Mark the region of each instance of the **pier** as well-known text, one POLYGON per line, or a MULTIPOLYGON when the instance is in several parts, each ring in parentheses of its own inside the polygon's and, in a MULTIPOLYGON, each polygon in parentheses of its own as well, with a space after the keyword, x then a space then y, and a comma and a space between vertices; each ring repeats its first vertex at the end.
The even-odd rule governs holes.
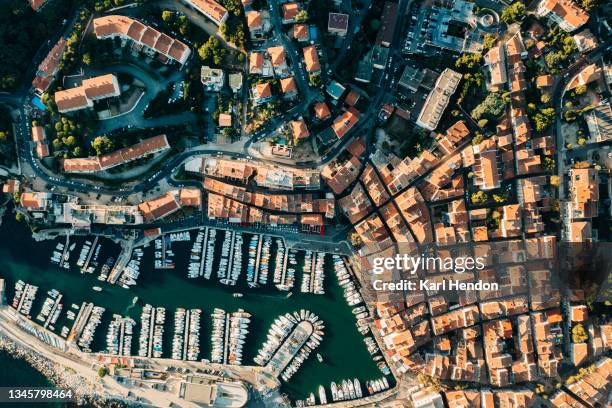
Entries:
POLYGON ((156 309, 157 308, 153 307, 151 313, 149 329, 148 338, 147 353, 147 357, 151 357, 152 353, 154 338, 155 319, 156 313, 156 309))
POLYGON ((62 294, 59 294, 55 300, 55 302, 51 309, 51 310, 43 326, 45 328, 47 328, 52 318, 60 303, 63 296, 62 294))
POLYGON ((76 343, 82 332, 86 324, 93 309, 93 303, 82 302, 79 312, 76 318, 70 333, 67 339, 68 343, 76 343))
POLYGON ((205 227, 204 238, 201 250, 200 259, 199 273, 198 276, 203 276, 206 257, 207 246, 209 237, 209 227, 205 227))
POLYGON ((85 262, 82 267, 82 271, 87 271, 89 264, 94 253, 99 239, 99 236, 96 235, 94 240, 87 257, 85 262))
POLYGON ((185 322, 185 326, 183 335, 184 337, 182 355, 182 360, 187 360, 187 355, 189 340, 190 335, 189 326, 190 322, 191 312, 188 308, 186 311, 185 322))
POLYGON ((307 321, 300 321, 293 330, 291 334, 287 337, 279 348, 270 360, 266 367, 274 376, 278 377, 289 364, 295 356, 312 335, 314 328, 311 322, 307 321))
POLYGON ((5 291, 5 287, 6 283, 4 279, 0 278, 0 306, 4 306, 6 303, 5 291))
POLYGON ((257 250, 255 265, 254 276, 252 281, 256 283, 258 281, 261 256, 262 247, 263 243, 263 236, 259 235, 257 250))
POLYGON ((285 285, 286 283, 286 276, 288 261, 288 256, 289 250, 288 252, 287 248, 284 248, 284 256, 282 270, 280 282, 281 285, 285 285))
POLYGON ((63 250, 62 255, 60 259, 59 266, 63 268, 65 261, 66 263, 67 255, 69 255, 69 242, 70 244, 69 238, 70 236, 67 232, 66 237, 66 241, 63 250))
POLYGON ((121 251, 115 264, 108 276, 107 281, 112 284, 115 284, 117 280, 131 259, 133 247, 133 241, 129 240, 126 245, 122 247, 121 251))
POLYGON ((225 277, 228 281, 228 284, 235 284, 235 283, 232 278, 232 271, 233 265, 235 258, 234 253, 236 238, 236 233, 232 231, 231 234, 231 242, 229 252, 229 256, 226 275, 225 277))
POLYGON ((231 315, 232 314, 228 313, 226 315, 225 324, 223 352, 223 364, 227 364, 227 362, 229 351, 229 341, 230 331, 231 319, 231 315))

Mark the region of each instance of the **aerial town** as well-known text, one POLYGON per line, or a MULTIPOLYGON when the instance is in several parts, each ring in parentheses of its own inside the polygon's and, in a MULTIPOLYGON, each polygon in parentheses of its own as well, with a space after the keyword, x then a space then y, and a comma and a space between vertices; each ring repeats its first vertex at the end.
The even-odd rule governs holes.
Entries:
POLYGON ((7 0, 0 9, 0 145, 0 366, 12 366, 18 375, 0 372, 0 405, 6 402, 59 402, 98 407, 303 407, 307 406, 441 408, 594 408, 612 406, 612 4, 602 0, 57 0, 7 0), (17 388, 42 388, 52 393, 18 393, 17 388))

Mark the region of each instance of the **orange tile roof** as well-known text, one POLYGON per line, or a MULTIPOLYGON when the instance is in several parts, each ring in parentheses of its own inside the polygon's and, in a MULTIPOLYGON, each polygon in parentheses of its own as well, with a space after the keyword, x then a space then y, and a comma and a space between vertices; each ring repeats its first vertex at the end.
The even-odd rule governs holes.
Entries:
POLYGON ((220 115, 219 113, 218 125, 222 127, 228 127, 232 126, 232 116, 231 114, 221 113, 220 115))
POLYGON ((154 137, 146 139, 129 147, 124 148, 99 156, 84 158, 65 159, 63 163, 64 172, 90 172, 108 169, 142 157, 149 154, 170 148, 166 135, 159 135, 154 137))
POLYGON ((249 29, 253 29, 262 28, 262 25, 261 12, 257 11, 250 11, 246 13, 247 20, 247 24, 249 28, 249 29))
POLYGON ((282 5, 283 13, 283 19, 288 21, 292 20, 296 17, 299 12, 299 5, 296 3, 287 3, 282 5))
POLYGON ((305 122, 303 119, 299 119, 301 120, 295 120, 290 122, 294 140, 296 141, 301 140, 307 138, 310 134, 305 122))
POLYGON ((327 119, 331 114, 329 109, 326 103, 324 102, 319 102, 315 104, 314 108, 317 119, 322 120, 327 119))
POLYGON ((293 77, 288 77, 280 80, 280 86, 283 93, 286 94, 291 93, 296 91, 297 89, 295 81, 293 77))
POLYGON ((309 37, 309 33, 308 26, 305 24, 295 24, 293 28, 293 36, 295 39, 302 40, 306 39, 306 41, 309 37))
POLYGON ((312 45, 307 47, 303 48, 303 52, 306 68, 309 73, 317 72, 321 70, 321 66, 320 65, 317 51, 315 46, 312 45))
POLYGON ((41 126, 33 126, 32 129, 32 140, 36 142, 44 142, 46 139, 46 134, 45 129, 41 126))
POLYGON ((285 51, 283 46, 277 46, 273 47, 268 47, 267 51, 269 54, 271 59, 272 65, 276 67, 285 65, 286 63, 285 55, 285 51))
POLYGON ((189 3, 212 19, 219 25, 226 17, 228 13, 226 9, 218 3, 213 0, 185 0, 189 3))
POLYGON ((107 15, 93 19, 94 34, 99 38, 103 38, 119 36, 130 39, 153 49, 168 58, 172 58, 182 64, 185 63, 191 52, 190 48, 180 41, 159 32, 151 27, 145 25, 139 21, 126 16, 118 15, 107 15))
POLYGON ((339 140, 358 122, 359 118, 355 112, 351 110, 347 110, 341 115, 335 119, 333 125, 332 123, 332 128, 339 140))
POLYGON ((171 191, 162 196, 142 203, 137 206, 143 215, 145 221, 149 222, 167 216, 181 208, 171 191))
POLYGON ((249 57, 249 72, 252 73, 259 71, 263 68, 264 60, 264 58, 263 53, 257 52, 252 52, 249 57))
POLYGON ((182 188, 179 193, 179 198, 182 206, 192 206, 199 207, 201 204, 201 190, 197 188, 182 188))
POLYGON ((117 92, 119 90, 115 88, 115 83, 116 79, 113 74, 109 74, 82 80, 82 86, 84 91, 88 98, 93 99, 106 96, 117 92))
POLYGON ((585 24, 589 18, 589 14, 582 9, 574 2, 570 0, 545 0, 539 5, 544 9, 555 14, 562 19, 574 29, 576 29, 585 24))
POLYGON ((272 96, 271 87, 269 83, 260 83, 255 86, 255 91, 258 97, 258 98, 263 99, 272 96))

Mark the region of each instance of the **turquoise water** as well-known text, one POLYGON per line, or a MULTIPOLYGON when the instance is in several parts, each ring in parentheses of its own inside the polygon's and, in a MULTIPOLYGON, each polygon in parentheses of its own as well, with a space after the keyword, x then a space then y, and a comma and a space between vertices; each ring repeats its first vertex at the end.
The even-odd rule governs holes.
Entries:
MULTIPOLYGON (((229 288, 219 283, 214 275, 211 280, 186 278, 192 242, 176 242, 172 244, 176 268, 166 270, 154 269, 154 245, 145 248, 144 263, 137 285, 129 290, 97 280, 99 268, 92 274, 81 274, 77 269, 65 270, 50 263, 50 257, 57 241, 36 242, 31 239, 29 229, 6 216, 0 231, 0 259, 4 259, 0 276, 7 279, 7 302, 12 302, 15 281, 19 279, 40 287, 31 315, 35 317, 44 301, 45 293, 54 287, 63 294, 64 311, 55 326, 55 332, 59 334, 63 324, 68 323, 65 313, 73 302, 80 305, 82 301, 90 301, 107 309, 92 346, 93 351, 102 351, 105 347, 106 331, 113 313, 132 316, 138 323, 132 346, 132 354, 137 354, 141 307, 146 303, 167 308, 164 353, 166 357, 170 357, 174 312, 177 307, 203 309, 200 342, 201 358, 210 358, 210 345, 211 313, 216 306, 230 312, 241 308, 253 315, 242 364, 250 365, 262 343, 273 320, 280 314, 307 309, 317 314, 326 323, 325 335, 322 343, 316 351, 323 356, 324 361, 320 364, 313 353, 283 389, 291 399, 302 399, 312 392, 316 394, 320 383, 328 389, 331 381, 340 382, 345 379, 358 377, 362 383, 383 376, 367 351, 362 337, 356 329, 354 316, 345 301, 335 276, 331 270, 332 263, 329 255, 325 280, 326 295, 303 294, 298 291, 301 280, 300 268, 298 268, 293 295, 287 299, 287 293, 276 290, 271 282, 261 288, 251 289, 246 286, 243 272, 239 286, 229 288), (93 292, 92 286, 102 286, 103 292, 93 292), (241 292, 245 297, 233 298, 233 292, 241 292), (140 297, 137 306, 132 305, 133 296, 140 297)), ((100 267, 108 256, 116 256, 118 247, 105 239, 100 257, 100 267)), ((85 238, 79 237, 71 256, 70 263, 75 263, 85 238)), ((249 241, 249 234, 243 234, 246 248, 249 241)))

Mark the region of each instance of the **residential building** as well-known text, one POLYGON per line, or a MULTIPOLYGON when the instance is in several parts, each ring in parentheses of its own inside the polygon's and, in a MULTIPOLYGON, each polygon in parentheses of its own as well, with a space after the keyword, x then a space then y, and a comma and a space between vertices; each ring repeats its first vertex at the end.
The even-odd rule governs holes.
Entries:
POLYGON ((218 126, 221 127, 231 127, 232 125, 232 115, 227 113, 220 113, 219 115, 218 122, 218 126))
POLYGON ((574 168, 569 171, 569 184, 570 200, 566 202, 567 208, 567 213, 566 215, 568 220, 592 218, 597 216, 598 212, 599 190, 599 181, 597 171, 593 168, 586 168, 582 169, 574 168))
POLYGON ((28 0, 28 2, 29 4, 32 9, 33 10, 37 12, 46 4, 48 0, 28 0))
POLYGON ((267 48, 267 52, 270 58, 274 71, 277 76, 284 76, 288 75, 288 70, 285 51, 283 46, 276 46, 267 48))
POLYGON ((261 105, 270 102, 273 98, 271 87, 269 83, 261 83, 255 85, 252 89, 252 94, 253 100, 255 105, 261 105))
POLYGON ((38 158, 42 159, 49 156, 49 152, 48 143, 45 130, 42 126, 32 126, 32 139, 35 144, 35 147, 38 158))
POLYGON ((310 38, 309 28, 307 24, 295 24, 293 27, 293 38, 297 40, 302 43, 307 42, 311 39, 310 38))
POLYGON ((230 73, 228 82, 230 87, 234 93, 235 93, 239 92, 242 88, 243 84, 243 75, 240 71, 236 73, 230 73))
POLYGON ((298 144, 309 137, 310 135, 309 131, 305 122, 303 118, 299 118, 298 120, 294 120, 290 121, 290 126, 292 134, 294 144, 298 144))
POLYGON ((88 173, 105 170, 136 160, 148 155, 154 154, 169 149, 170 146, 167 140, 166 135, 162 134, 151 138, 145 139, 135 145, 117 150, 111 153, 84 158, 63 159, 63 170, 68 173, 88 173))
POLYGON ((598 65, 594 64, 590 64, 580 71, 569 83, 566 88, 569 90, 574 89, 579 86, 585 86, 595 81, 599 80, 602 76, 602 70, 598 65))
POLYGON ((539 17, 546 17, 560 26, 565 31, 570 32, 576 30, 585 24, 589 18, 589 14, 580 7, 572 0, 541 0, 538 5, 536 13, 539 17))
POLYGON ((316 47, 313 45, 303 48, 303 53, 307 72, 311 75, 317 75, 321 73, 321 67, 319 61, 318 53, 316 47))
POLYGON ((297 15, 299 13, 300 9, 298 4, 293 2, 289 2, 282 5, 282 10, 283 14, 282 21, 285 25, 286 24, 294 23, 297 15))
POLYGON ((93 25, 94 33, 98 39, 117 38, 122 39, 122 45, 125 46, 128 41, 134 42, 133 49, 141 49, 150 56, 156 56, 163 62, 172 61, 176 61, 183 66, 191 54, 191 49, 186 45, 180 41, 160 32, 155 29, 127 16, 117 15, 108 15, 93 19, 93 25))
POLYGON ((428 95, 417 120, 417 125, 429 130, 433 130, 437 127, 442 116, 450 100, 450 98, 455 92, 462 77, 462 75, 448 68, 446 68, 438 78, 436 82, 435 87, 428 95))
POLYGON ((264 27, 262 19, 262 13, 258 11, 250 11, 246 13, 247 26, 253 39, 263 36, 264 27))
POLYGON ((32 83, 37 92, 42 93, 46 91, 50 84, 54 80, 59 68, 59 64, 62 58, 66 45, 66 39, 62 36, 54 47, 50 51, 45 58, 39 65, 34 79, 32 83))
POLYGON ((224 85, 225 75, 222 69, 212 68, 208 66, 201 66, 201 81, 207 91, 216 92, 220 92, 224 85))
POLYGON ((475 157, 474 174, 475 172, 474 184, 483 190, 490 190, 498 188, 501 186, 500 177, 497 160, 497 153, 496 149, 492 149, 477 153, 476 152, 475 157))
POLYGON ((294 99, 297 95, 298 93, 296 83, 293 77, 288 77, 280 80, 280 84, 281 90, 283 93, 283 98, 290 99, 294 99))
POLYGON ((329 13, 328 20, 328 32, 331 34, 337 35, 342 37, 346 36, 348 30, 349 24, 349 15, 341 13, 329 13))
POLYGON ((498 92, 502 90, 508 81, 506 69, 505 47, 501 44, 490 49, 484 56, 485 65, 487 68, 487 79, 488 89, 493 92, 498 92))
POLYGON ((316 102, 314 106, 314 110, 316 118, 321 121, 327 119, 332 116, 331 115, 330 111, 326 103, 324 102, 316 102))
POLYGON ((390 47, 392 42, 395 31, 398 15, 398 4, 394 2, 390 1, 386 1, 383 6, 383 9, 381 17, 381 26, 376 37, 375 44, 385 47, 390 47))
POLYGON ((595 142, 603 142, 612 139, 612 109, 610 103, 602 103, 597 106, 586 114, 585 117, 591 138, 595 142))
POLYGON ((188 4, 196 9, 218 25, 222 24, 228 19, 229 15, 228 11, 222 6, 214 0, 183 0, 188 4))
POLYGON ((592 50, 598 46, 598 42, 596 38, 588 28, 573 35, 573 38, 577 48, 581 52, 587 52, 592 50))
POLYGON ((112 74, 105 75, 83 80, 81 86, 61 91, 57 91, 54 96, 59 112, 66 113, 87 108, 94 107, 94 102, 106 98, 119 96, 121 92, 117 78, 112 74))
POLYGON ((335 119, 332 125, 333 132, 339 140, 344 137, 353 127, 359 120, 359 116, 357 112, 353 109, 349 109, 335 119))

